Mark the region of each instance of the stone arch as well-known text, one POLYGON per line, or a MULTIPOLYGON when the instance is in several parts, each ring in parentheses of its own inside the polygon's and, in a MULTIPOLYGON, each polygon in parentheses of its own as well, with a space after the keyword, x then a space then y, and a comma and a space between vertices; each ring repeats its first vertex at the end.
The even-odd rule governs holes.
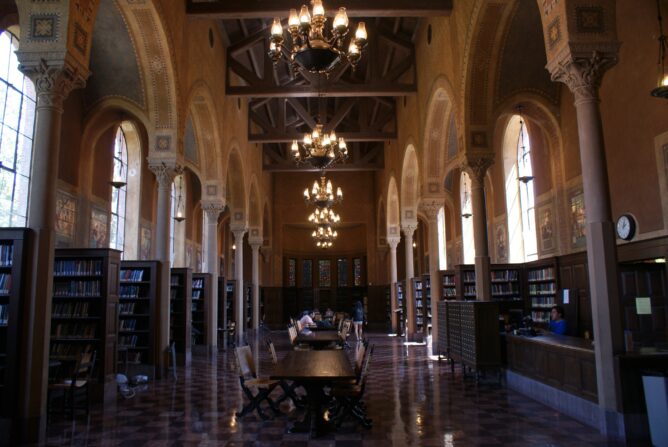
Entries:
POLYGON ((244 172, 243 160, 241 156, 237 145, 233 144, 232 148, 229 153, 226 165, 227 169, 226 182, 226 201, 231 213, 231 227, 240 226, 247 227, 246 202, 245 177, 244 172))
POLYGON ((222 146, 218 129, 218 118, 217 111, 211 90, 205 82, 200 80, 196 82, 191 89, 188 99, 188 112, 193 125, 200 167, 204 181, 220 179, 220 162, 218 159, 219 150, 222 146))
POLYGON ((419 164, 415 148, 412 144, 408 144, 404 157, 402 168, 401 181, 401 223, 417 223, 417 210, 420 192, 419 187, 419 164))
POLYGON ((389 181, 387 195, 387 238, 400 238, 400 226, 401 222, 400 217, 401 214, 400 209, 400 205, 399 194, 395 178, 392 176, 389 181))
POLYGON ((452 87, 448 79, 441 74, 433 83, 427 107, 427 117, 425 122, 423 142, 425 148, 422 160, 423 164, 422 169, 426 190, 429 194, 440 192, 439 181, 443 174, 446 162, 449 158, 449 144, 454 132, 455 146, 457 135, 456 127, 459 120, 457 107, 452 87))
POLYGON ((115 0, 129 29, 137 53, 147 104, 147 112, 151 125, 149 135, 149 154, 153 157, 175 159, 178 153, 177 144, 179 119, 178 114, 178 86, 177 74, 174 64, 173 46, 171 42, 171 37, 158 9, 157 2, 151 0, 140 2, 133 0, 115 0))
POLYGON ((248 210, 248 214, 249 238, 259 239, 262 238, 262 214, 260 198, 258 191, 257 182, 255 174, 251 179, 248 197, 248 201, 246 209, 248 210))

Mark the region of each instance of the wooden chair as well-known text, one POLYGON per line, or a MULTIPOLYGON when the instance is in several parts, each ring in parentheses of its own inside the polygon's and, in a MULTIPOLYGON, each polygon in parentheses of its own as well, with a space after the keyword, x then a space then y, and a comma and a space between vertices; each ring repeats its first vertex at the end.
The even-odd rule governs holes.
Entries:
POLYGON ((338 384, 333 387, 330 394, 336 401, 333 419, 338 429, 346 419, 352 418, 366 428, 370 428, 372 423, 371 419, 367 417, 366 408, 362 400, 365 390, 371 356, 375 347, 372 345, 368 352, 360 376, 355 384, 338 384))
POLYGON ((345 348, 349 348, 349 346, 347 342, 347 339, 350 333, 352 325, 351 319, 347 319, 342 321, 341 328, 339 331, 339 335, 342 341, 342 347, 345 348))
POLYGON ((72 420, 75 415, 75 411, 80 408, 84 409, 87 416, 90 410, 89 386, 96 359, 96 351, 91 352, 82 352, 73 370, 71 378, 50 384, 48 385, 47 408, 47 414, 53 411, 51 404, 56 394, 62 395, 62 409, 64 414, 69 409, 72 420), (82 407, 77 407, 77 401, 82 395, 86 405, 82 407))
POLYGON ((240 418, 255 410, 260 417, 265 420, 271 418, 262 411, 260 404, 265 400, 275 415, 280 415, 281 413, 276 404, 269 396, 274 389, 279 385, 279 381, 262 378, 258 378, 256 372, 251 350, 249 346, 235 347, 235 352, 237 360, 240 383, 243 393, 247 396, 249 403, 242 408, 243 409, 235 414, 240 418), (254 395, 249 387, 253 387, 258 390, 254 395))
POLYGON ((288 331, 291 344, 292 345, 294 350, 310 350, 310 346, 306 345, 301 345, 295 341, 298 335, 297 330, 295 326, 289 325, 288 327, 288 331))
MULTIPOLYGON (((277 407, 285 400, 289 398, 292 400, 296 407, 301 408, 304 406, 303 400, 299 398, 296 393, 296 389, 300 386, 295 382, 291 382, 284 380, 279 381, 279 385, 282 389, 284 393, 276 402, 277 407)), ((273 341, 268 336, 265 340, 265 344, 266 344, 270 352, 272 359, 272 363, 277 366, 278 362, 278 359, 273 341)))

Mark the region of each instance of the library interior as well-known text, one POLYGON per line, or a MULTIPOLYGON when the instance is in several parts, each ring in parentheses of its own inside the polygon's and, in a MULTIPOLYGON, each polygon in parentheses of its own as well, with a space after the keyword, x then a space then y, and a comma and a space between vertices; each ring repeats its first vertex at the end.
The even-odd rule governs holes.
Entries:
POLYGON ((4 0, 0 2, 0 445, 75 445, 368 446, 645 445, 668 446, 668 26, 668 0, 238 0, 4 0))

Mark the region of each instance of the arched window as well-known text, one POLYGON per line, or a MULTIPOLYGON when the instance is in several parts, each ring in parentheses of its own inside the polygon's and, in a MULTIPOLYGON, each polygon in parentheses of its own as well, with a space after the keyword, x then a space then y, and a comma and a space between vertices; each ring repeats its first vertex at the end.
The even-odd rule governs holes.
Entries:
POLYGON ((525 123, 520 115, 515 115, 509 122, 504 139, 504 168, 506 179, 506 193, 509 239, 509 262, 524 262, 537 259, 537 242, 535 220, 535 208, 534 189, 530 142, 525 123))
POLYGON ((113 170, 111 210, 110 248, 124 251, 126 206, 128 171, 128 164, 127 143, 125 135, 120 125, 116 133, 113 155, 113 170))
POLYGON ((447 270, 447 260, 446 241, 445 212, 443 207, 441 207, 438 213, 437 220, 438 230, 439 262, 439 270, 447 270))
POLYGON ((171 198, 170 221, 170 265, 174 267, 175 253, 175 226, 176 222, 174 218, 176 214, 177 203, 176 202, 176 179, 172 184, 171 193, 171 198))
POLYGON ((17 69, 19 64, 15 53, 19 43, 17 35, 8 30, 0 34, 0 201, 0 227, 19 227, 26 226, 28 205, 35 112, 35 91, 32 82, 17 69))
POLYGON ((463 254, 463 262, 466 264, 473 264, 475 261, 475 251, 473 227, 471 193, 471 181, 469 175, 463 171, 460 180, 460 192, 462 216, 462 232, 463 254))

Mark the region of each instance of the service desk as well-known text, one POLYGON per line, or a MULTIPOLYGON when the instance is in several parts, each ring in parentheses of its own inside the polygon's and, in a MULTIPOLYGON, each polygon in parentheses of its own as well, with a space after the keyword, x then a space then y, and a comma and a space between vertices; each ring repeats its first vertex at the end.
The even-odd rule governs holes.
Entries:
POLYGON ((592 341, 579 338, 560 335, 547 334, 530 337, 506 334, 507 362, 508 369, 548 385, 593 402, 597 402, 597 386, 594 352, 592 341))

